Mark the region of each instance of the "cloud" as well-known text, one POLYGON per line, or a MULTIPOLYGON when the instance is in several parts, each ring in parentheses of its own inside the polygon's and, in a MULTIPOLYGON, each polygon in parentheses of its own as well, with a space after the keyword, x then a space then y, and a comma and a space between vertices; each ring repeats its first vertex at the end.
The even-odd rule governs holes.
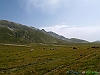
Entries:
POLYGON ((23 0, 23 1, 25 4, 25 6, 28 11, 32 11, 34 8, 39 9, 43 12, 51 12, 49 13, 56 11, 56 9, 58 9, 61 5, 62 7, 62 3, 65 3, 66 0, 23 0))
POLYGON ((100 40, 100 34, 99 36, 100 30, 100 26, 79 26, 75 25, 71 26, 64 24, 60 24, 62 25, 56 25, 48 27, 42 27, 39 29, 45 29, 47 31, 52 31, 64 36, 68 38, 77 38, 86 40, 91 41, 100 40))
POLYGON ((88 11, 89 13, 90 11, 90 9, 96 8, 97 10, 97 6, 96 6, 98 2, 99 4, 98 0, 94 1, 95 0, 20 0, 20 2, 23 6, 29 13, 30 10, 30 12, 34 11, 34 9, 42 11, 44 13, 49 13, 47 12, 52 13, 53 13, 58 10, 59 12, 62 11, 60 12, 64 11, 62 12, 68 11, 75 12, 76 10, 76 14, 79 10, 81 14, 81 11, 83 14, 83 12, 87 14, 88 11), (86 13, 84 10, 88 10, 87 11, 86 13))

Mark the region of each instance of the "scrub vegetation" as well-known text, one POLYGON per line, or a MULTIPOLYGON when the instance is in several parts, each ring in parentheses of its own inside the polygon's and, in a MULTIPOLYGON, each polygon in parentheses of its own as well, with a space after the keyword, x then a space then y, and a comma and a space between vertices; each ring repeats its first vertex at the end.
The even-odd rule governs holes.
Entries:
POLYGON ((21 45, 7 45, 1 44, 0 47, 0 75, 66 75, 66 71, 73 70, 82 72, 83 71, 89 71, 87 70, 95 71, 99 72, 100 70, 100 45, 98 44, 78 44, 72 43, 74 44, 58 45, 50 44, 52 45, 40 44, 33 43, 35 44, 21 45))

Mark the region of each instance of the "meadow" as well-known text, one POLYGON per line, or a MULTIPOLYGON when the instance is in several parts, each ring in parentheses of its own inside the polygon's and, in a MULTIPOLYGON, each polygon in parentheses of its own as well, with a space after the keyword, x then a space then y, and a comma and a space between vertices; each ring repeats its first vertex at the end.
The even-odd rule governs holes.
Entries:
POLYGON ((100 72, 100 44, 76 44, 58 45, 50 45, 34 44, 30 44, 26 46, 22 46, 6 45, 1 44, 0 47, 0 75, 73 75, 71 74, 66 74, 66 71, 68 71, 72 70, 80 72, 85 71, 90 71, 88 70, 100 72), (97 48, 92 48, 94 46, 97 48), (31 50, 33 51, 30 51, 31 50))

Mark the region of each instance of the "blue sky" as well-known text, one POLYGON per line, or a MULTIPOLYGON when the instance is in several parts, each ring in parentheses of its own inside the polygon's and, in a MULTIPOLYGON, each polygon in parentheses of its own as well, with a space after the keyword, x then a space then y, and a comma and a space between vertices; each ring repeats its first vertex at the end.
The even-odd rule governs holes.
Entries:
POLYGON ((4 19, 15 22, 23 24, 29 26, 31 26, 42 29, 42 28, 46 30, 47 31, 53 31, 68 38, 77 38, 84 39, 90 41, 100 40, 100 34, 99 36, 100 30, 100 0, 0 0, 0 19, 4 19))

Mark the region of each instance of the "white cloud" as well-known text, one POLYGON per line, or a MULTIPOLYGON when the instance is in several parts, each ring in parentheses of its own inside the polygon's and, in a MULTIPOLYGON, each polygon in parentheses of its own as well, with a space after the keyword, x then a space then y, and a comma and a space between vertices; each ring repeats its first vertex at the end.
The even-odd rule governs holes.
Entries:
POLYGON ((56 25, 49 27, 43 27, 39 29, 45 29, 47 31, 52 31, 64 36, 68 38, 77 38, 86 40, 91 41, 100 40, 100 34, 99 36, 100 30, 100 26, 74 26, 76 25, 71 26, 67 25, 63 24, 65 25, 61 24, 62 25, 56 25))
POLYGON ((61 3, 65 3, 66 0, 23 0, 26 5, 27 6, 25 6, 28 11, 32 11, 34 7, 35 8, 37 9, 37 8, 41 10, 43 12, 51 12, 49 13, 56 11, 56 9, 63 5, 65 5, 61 3))

